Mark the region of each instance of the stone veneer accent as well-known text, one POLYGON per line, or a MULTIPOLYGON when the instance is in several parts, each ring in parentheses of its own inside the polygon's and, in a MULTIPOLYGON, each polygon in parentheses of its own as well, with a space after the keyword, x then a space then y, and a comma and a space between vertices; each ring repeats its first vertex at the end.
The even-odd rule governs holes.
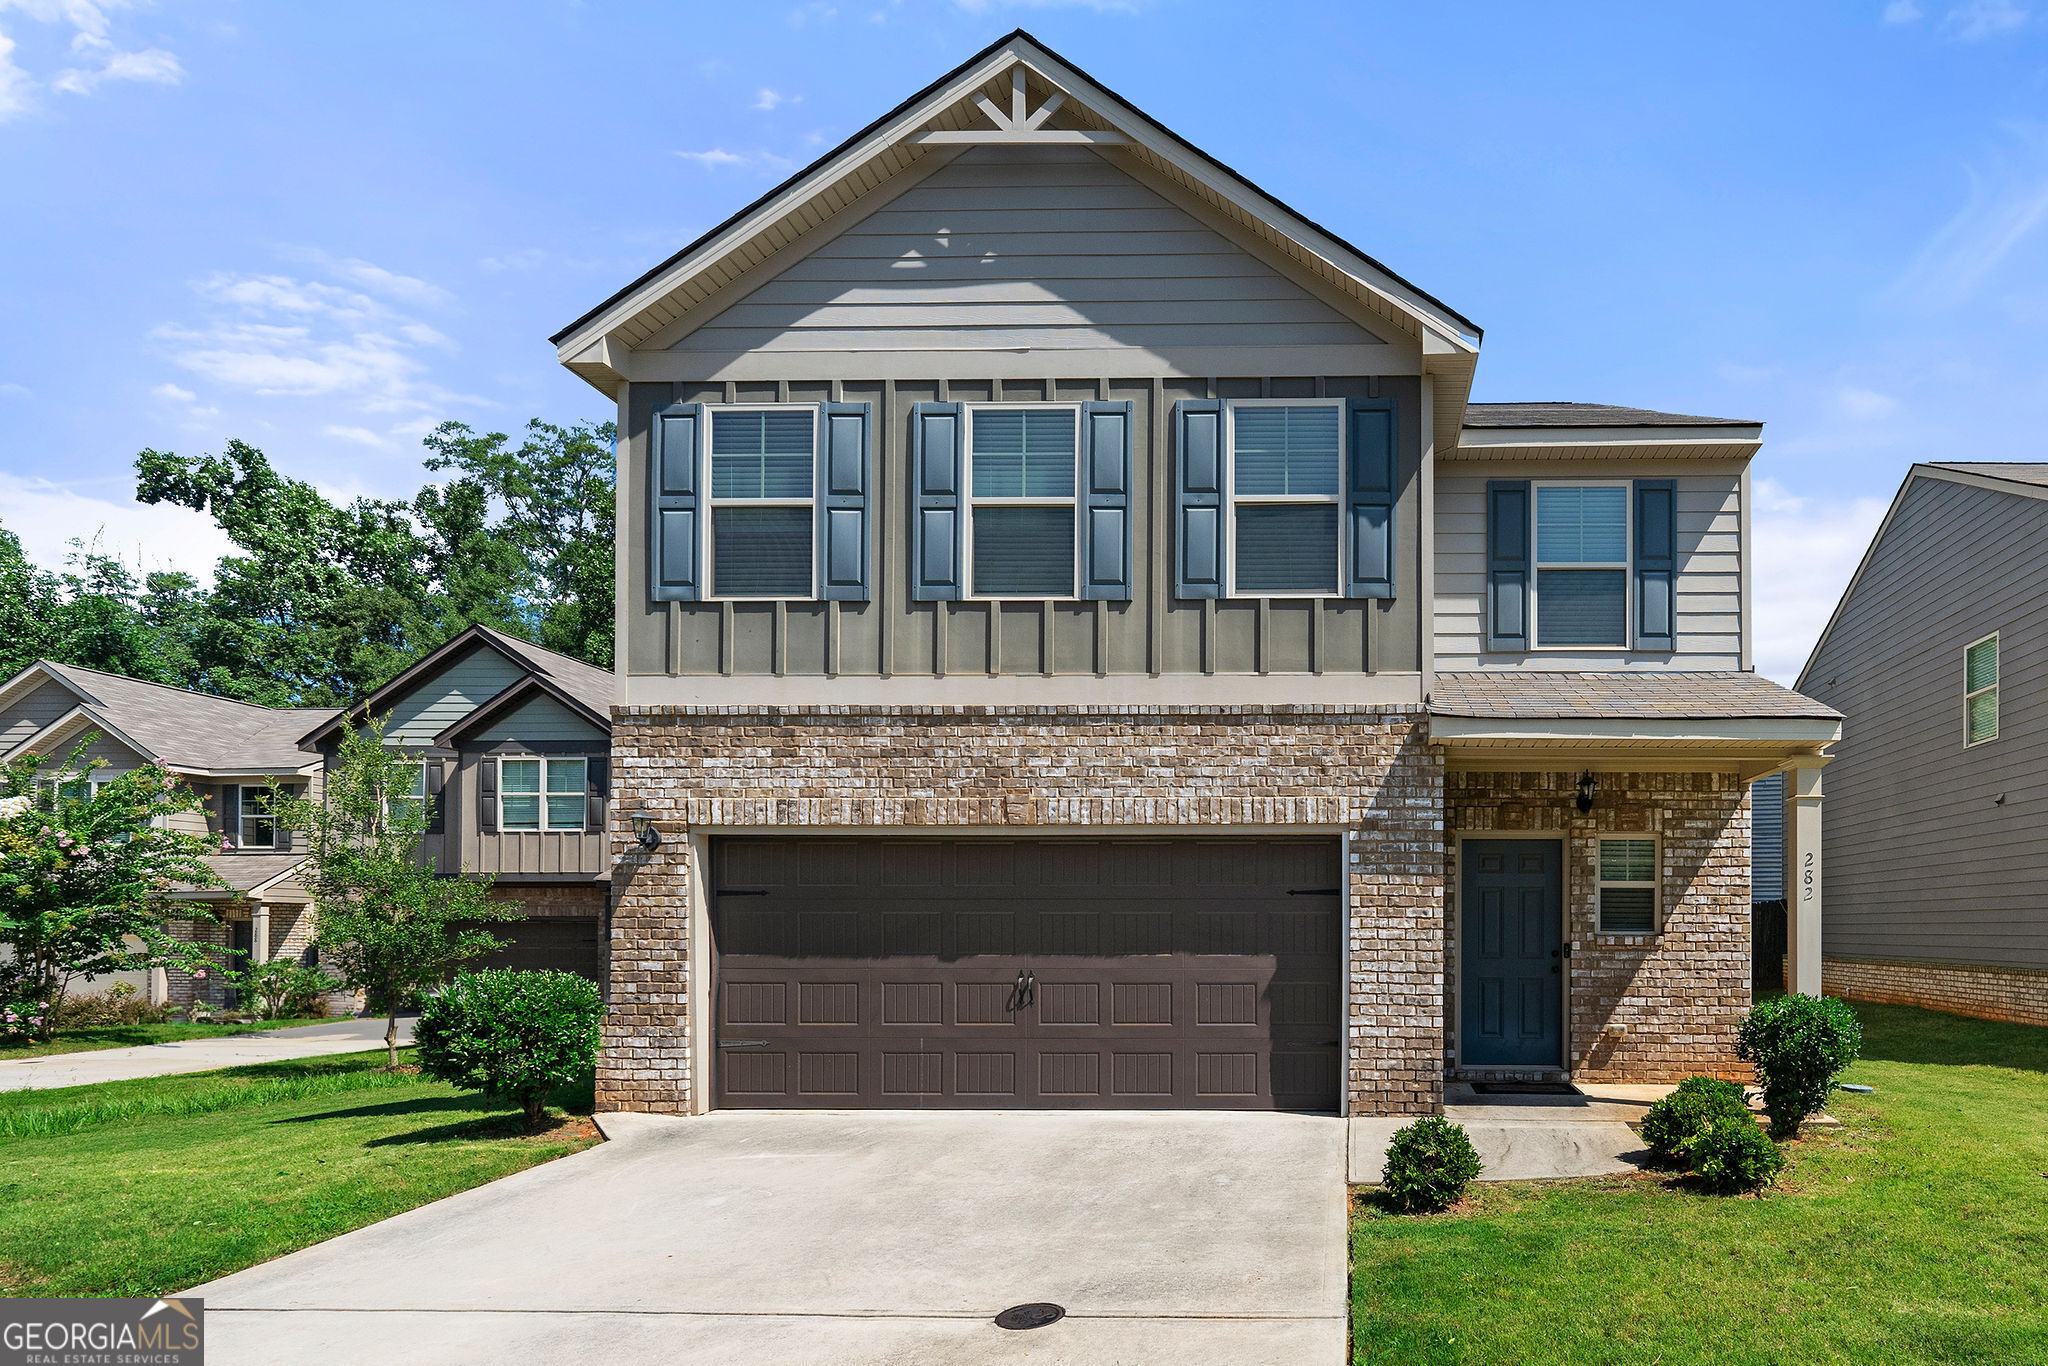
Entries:
POLYGON ((1852 1000, 1911 1005, 1959 1015, 2023 1024, 2048 1026, 2048 970, 1882 959, 1823 957, 1823 993, 1852 1000))
POLYGON ((630 822, 616 822, 614 895, 609 943, 609 1010, 597 1083, 600 1108, 682 1114, 691 1106, 691 1004, 687 832, 700 825, 755 830, 1001 828, 1042 834, 1261 826, 1283 835, 1308 825, 1351 832, 1348 1088, 1357 1114, 1435 1113, 1442 1105, 1442 765, 1419 709, 1318 706, 1156 707, 935 707, 619 708, 613 713, 612 768, 617 809, 654 811, 666 843, 652 856, 638 849, 630 822))
MULTIPOLYGON (((1748 786, 1732 773, 1600 773, 1594 808, 1583 817, 1576 809, 1577 771, 1565 772, 1453 772, 1446 777, 1445 816, 1454 834, 1555 831, 1565 838, 1566 939, 1577 947, 1570 958, 1567 1049, 1574 1081, 1661 1084, 1699 1073, 1747 1079, 1749 1069, 1735 1057, 1736 1029, 1751 1000, 1748 786), (1596 933, 1597 845, 1601 834, 1659 835, 1663 868, 1661 934, 1605 935, 1596 933), (1618 1041, 1604 1034, 1609 1025, 1626 1027, 1618 1041)), ((1446 1064, 1454 1063, 1457 1020, 1457 845, 1446 849, 1446 1064)))

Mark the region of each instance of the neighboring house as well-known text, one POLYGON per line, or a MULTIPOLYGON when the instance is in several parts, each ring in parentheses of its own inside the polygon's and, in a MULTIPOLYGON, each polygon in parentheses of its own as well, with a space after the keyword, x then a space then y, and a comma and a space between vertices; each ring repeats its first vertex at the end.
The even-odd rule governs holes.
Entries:
POLYGON ((429 805, 424 853, 444 875, 491 875, 496 898, 516 904, 527 919, 488 927, 506 943, 481 966, 561 969, 599 977, 599 938, 610 882, 610 855, 606 842, 609 742, 614 681, 609 672, 478 625, 464 631, 346 711, 327 715, 300 742, 332 765, 343 728, 373 715, 384 722, 386 743, 417 759, 416 794, 429 805))
POLYGON ((2048 463, 1914 464, 1806 665, 1797 685, 1845 714, 1846 740, 1829 774, 1823 820, 1832 853, 1824 974, 1828 992, 1858 999, 1901 1002, 1986 1018, 2048 1023, 2048 685, 2048 463))
MULTIPOLYGON (((1748 480, 1759 424, 1596 405, 1470 403, 1480 328, 1192 146, 1020 31, 990 47, 582 317, 554 339, 562 362, 619 406, 618 680, 612 739, 618 802, 600 1105, 676 1113, 737 1106, 1280 1108, 1392 1114, 1438 1110, 1446 1077, 1654 1081, 1736 1070, 1734 1030, 1750 998, 1750 780, 1796 765, 1801 855, 1820 856, 1812 799, 1838 714, 1753 674, 1748 480)), ((1374 174, 1364 147, 1333 150, 1333 173, 1374 174)), ((1818 897, 1799 910, 1804 945, 1817 933, 1818 897)), ((1817 986, 1818 956, 1804 952, 1793 978, 1817 986)))
MULTIPOLYGON (((76 774, 52 773, 60 780, 98 783, 153 763, 179 778, 200 796, 204 810, 179 817, 188 830, 217 838, 219 851, 206 859, 225 886, 178 893, 182 899, 206 903, 219 922, 189 921, 180 932, 194 940, 242 951, 253 961, 306 953, 313 935, 307 894, 293 876, 305 856, 293 850, 290 832, 277 828, 267 815, 271 782, 318 795, 321 765, 295 743, 308 726, 334 716, 332 709, 275 709, 48 661, 37 661, 0 685, 0 761, 32 752, 62 761, 89 735, 85 762, 104 761, 103 766, 76 774)), ((183 970, 160 970, 147 974, 150 999, 182 1005, 198 997, 219 1002, 222 988, 215 980, 197 982, 183 970)))

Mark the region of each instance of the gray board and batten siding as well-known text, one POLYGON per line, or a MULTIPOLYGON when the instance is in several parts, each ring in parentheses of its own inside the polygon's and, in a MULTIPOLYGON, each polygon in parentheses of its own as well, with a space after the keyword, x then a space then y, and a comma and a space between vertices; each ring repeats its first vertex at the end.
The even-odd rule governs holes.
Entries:
POLYGON ((1844 738, 1825 774, 1823 811, 1827 906, 1823 945, 1826 955, 2048 969, 2048 655, 2048 501, 1925 476, 1910 481, 1801 679, 1799 690, 1845 713, 1844 738), (2000 727, 1996 740, 1964 747, 1964 648, 1994 631, 2000 634, 2000 727))
POLYGON ((1422 402, 1417 376, 1206 379, 1175 377, 1097 380, 859 381, 632 385, 621 457, 625 669, 632 675, 874 677, 896 676, 1205 675, 1414 673, 1419 667, 1422 402), (651 601, 648 589, 646 486, 652 413, 668 403, 829 402, 870 403, 874 419, 871 596, 867 602, 651 601), (1179 599, 1172 597, 1172 412, 1182 399, 1392 398, 1397 422, 1392 538, 1395 566, 1392 598, 1271 598, 1179 599), (916 402, 1076 402, 1129 401, 1132 412, 1132 593, 1130 601, 914 601, 909 560, 911 409, 916 402))
POLYGON ((1490 461, 1485 464, 1445 460, 1435 474, 1435 539, 1434 664, 1442 670, 1465 670, 1514 664, 1550 669, 1605 670, 1642 664, 1704 670, 1742 669, 1742 463, 1636 460, 1625 463, 1577 461, 1490 461), (1487 486, 1490 480, 1515 479, 1597 482, 1622 478, 1670 478, 1675 484, 1676 578, 1674 588, 1675 649, 1667 652, 1549 649, 1507 653, 1486 650, 1487 532, 1487 486))

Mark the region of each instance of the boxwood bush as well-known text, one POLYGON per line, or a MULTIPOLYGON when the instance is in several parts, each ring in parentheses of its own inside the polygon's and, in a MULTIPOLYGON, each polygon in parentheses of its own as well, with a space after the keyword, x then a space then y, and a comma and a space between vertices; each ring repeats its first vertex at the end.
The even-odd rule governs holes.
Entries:
POLYGON ((1841 1073, 1860 1055, 1861 1027, 1849 1005, 1838 999, 1793 994, 1757 1003, 1743 1020, 1738 1035, 1738 1056, 1754 1065, 1763 1096, 1763 1107, 1778 1138, 1794 1136, 1805 1119, 1823 1108, 1841 1073))
POLYGON ((519 1104, 529 1133, 542 1125, 545 1099, 554 1088, 574 1080, 595 1065, 603 1007, 597 986, 579 975, 557 971, 487 970, 461 973, 449 988, 426 1001, 413 1031, 416 1056, 423 1072, 458 1086, 519 1104))
POLYGON ((1758 1189, 1773 1180, 1786 1164, 1780 1149, 1745 1109, 1743 1115, 1717 1114, 1689 1146, 1690 1170, 1704 1188, 1717 1193, 1730 1194, 1758 1189))
POLYGON ((1705 1076, 1693 1076, 1682 1081, 1673 1092, 1653 1104, 1644 1117, 1641 1134, 1652 1155, 1663 1165, 1689 1171, 1691 1146, 1721 1116, 1735 1116, 1749 1122, 1751 1116, 1740 1084, 1705 1076))
POLYGON ((1462 1126, 1432 1115, 1400 1128, 1391 1139, 1384 1162, 1382 1182, 1387 1203, 1398 1212, 1438 1212, 1456 1203, 1483 1166, 1462 1126))

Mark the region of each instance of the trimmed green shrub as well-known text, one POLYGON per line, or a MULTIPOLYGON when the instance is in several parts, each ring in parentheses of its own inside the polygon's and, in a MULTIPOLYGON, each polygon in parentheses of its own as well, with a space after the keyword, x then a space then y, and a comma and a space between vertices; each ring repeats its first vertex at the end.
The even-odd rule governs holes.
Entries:
POLYGON ((1398 1130, 1391 1139, 1385 1159, 1382 1181, 1387 1202, 1396 1210, 1409 1213, 1441 1211, 1456 1203, 1483 1167, 1463 1127, 1436 1116, 1422 1118, 1398 1130))
POLYGON ((117 982, 104 992, 64 997, 56 1009, 57 1028, 76 1028, 161 1023, 168 1017, 166 1006, 153 1004, 129 982, 117 982))
POLYGON ((529 1133, 540 1129, 547 1094, 595 1066, 603 1007, 597 986, 579 975, 556 971, 488 970, 461 973, 447 990, 427 1000, 414 1030, 414 1048, 422 1072, 455 1085, 520 1104, 529 1133))
POLYGON ((1860 1024, 1847 1004, 1838 999, 1794 994, 1763 1001, 1752 1008, 1740 1025, 1738 1055, 1754 1065, 1763 1095, 1763 1110, 1770 1116, 1774 1135, 1792 1137, 1806 1118, 1822 1109, 1843 1071, 1859 1056, 1861 1040, 1860 1024))
POLYGON ((1750 1123, 1751 1117, 1741 1085, 1703 1075, 1685 1078, 1672 1093, 1654 1103, 1645 1115, 1640 1131, 1647 1147, 1662 1165, 1690 1170, 1692 1144, 1720 1117, 1733 1116, 1750 1123))
POLYGON ((1776 1144, 1765 1134, 1746 1109, 1741 1115, 1717 1114, 1704 1130, 1694 1136, 1687 1145, 1690 1170, 1704 1188, 1717 1193, 1730 1194, 1758 1189, 1773 1180, 1785 1165, 1785 1157, 1776 1144))

